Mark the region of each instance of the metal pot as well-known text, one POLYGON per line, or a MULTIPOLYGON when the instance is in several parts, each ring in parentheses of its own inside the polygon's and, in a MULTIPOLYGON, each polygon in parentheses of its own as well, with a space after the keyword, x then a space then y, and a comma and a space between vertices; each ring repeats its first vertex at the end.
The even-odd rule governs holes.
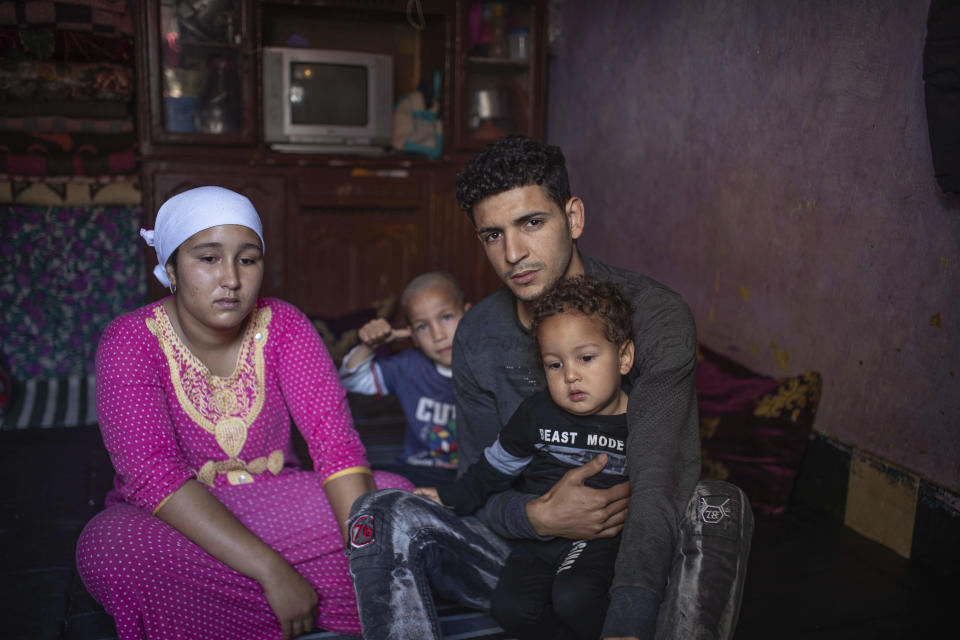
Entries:
POLYGON ((497 88, 473 90, 469 97, 468 126, 474 129, 479 127, 484 120, 490 120, 511 119, 510 93, 507 89, 497 88))

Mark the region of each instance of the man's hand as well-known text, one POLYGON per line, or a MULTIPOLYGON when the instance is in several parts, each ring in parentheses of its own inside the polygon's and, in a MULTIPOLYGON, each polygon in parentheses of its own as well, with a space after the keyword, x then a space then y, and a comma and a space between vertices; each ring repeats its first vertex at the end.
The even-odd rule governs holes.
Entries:
POLYGON ((377 318, 368 322, 358 330, 358 337, 363 344, 374 351, 383 344, 396 340, 410 337, 411 333, 409 328, 394 329, 385 319, 377 318))
POLYGON ((542 536, 552 536, 584 540, 613 537, 622 530, 626 517, 630 491, 628 481, 607 489, 594 489, 584 485, 585 481, 603 469, 607 461, 607 454, 601 454, 582 466, 570 470, 545 494, 528 502, 526 506, 527 515, 535 531, 542 536))
POLYGON ((443 506, 443 502, 441 500, 435 487, 416 487, 413 491, 414 494, 427 498, 442 506, 443 506))

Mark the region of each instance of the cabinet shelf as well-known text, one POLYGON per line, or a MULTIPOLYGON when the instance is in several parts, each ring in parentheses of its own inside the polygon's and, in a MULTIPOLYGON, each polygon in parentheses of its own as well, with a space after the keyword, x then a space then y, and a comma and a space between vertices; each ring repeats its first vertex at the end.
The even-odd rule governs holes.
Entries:
POLYGON ((485 57, 471 56, 467 59, 469 64, 473 65, 491 67, 506 67, 524 69, 528 68, 530 64, 528 60, 520 60, 508 58, 485 57))
POLYGON ((224 41, 204 41, 189 39, 180 39, 178 42, 179 46, 184 47, 210 48, 238 50, 241 48, 239 44, 232 43, 224 41))

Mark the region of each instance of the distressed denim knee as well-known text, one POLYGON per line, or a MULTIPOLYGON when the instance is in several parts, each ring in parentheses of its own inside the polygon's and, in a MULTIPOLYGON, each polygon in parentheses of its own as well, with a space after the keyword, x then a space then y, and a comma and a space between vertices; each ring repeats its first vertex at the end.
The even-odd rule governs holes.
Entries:
POLYGON ((680 536, 657 622, 657 640, 673 639, 696 640, 727 640, 733 637, 739 613, 754 524, 749 501, 741 489, 727 482, 716 480, 702 480, 697 484, 680 524, 680 536))
POLYGON ((349 521, 349 561, 364 637, 368 640, 384 638, 418 640, 442 637, 432 591, 448 599, 473 608, 488 609, 490 596, 509 549, 506 544, 474 518, 460 518, 451 511, 427 499, 402 490, 387 489, 366 494, 354 503, 349 521))

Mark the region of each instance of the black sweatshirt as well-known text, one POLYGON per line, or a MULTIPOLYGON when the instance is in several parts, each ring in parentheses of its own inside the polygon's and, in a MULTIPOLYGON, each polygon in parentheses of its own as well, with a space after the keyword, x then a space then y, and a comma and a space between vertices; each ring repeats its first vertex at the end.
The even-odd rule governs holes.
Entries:
POLYGON ((471 514, 484 504, 489 496, 512 487, 520 491, 541 495, 550 489, 566 472, 587 462, 603 452, 609 458, 603 471, 587 480, 587 485, 596 488, 608 488, 627 480, 625 464, 626 414, 577 416, 564 411, 554 403, 548 391, 541 391, 523 401, 495 442, 484 450, 484 455, 452 484, 438 487, 438 493, 444 505, 452 508, 460 515, 471 514))

